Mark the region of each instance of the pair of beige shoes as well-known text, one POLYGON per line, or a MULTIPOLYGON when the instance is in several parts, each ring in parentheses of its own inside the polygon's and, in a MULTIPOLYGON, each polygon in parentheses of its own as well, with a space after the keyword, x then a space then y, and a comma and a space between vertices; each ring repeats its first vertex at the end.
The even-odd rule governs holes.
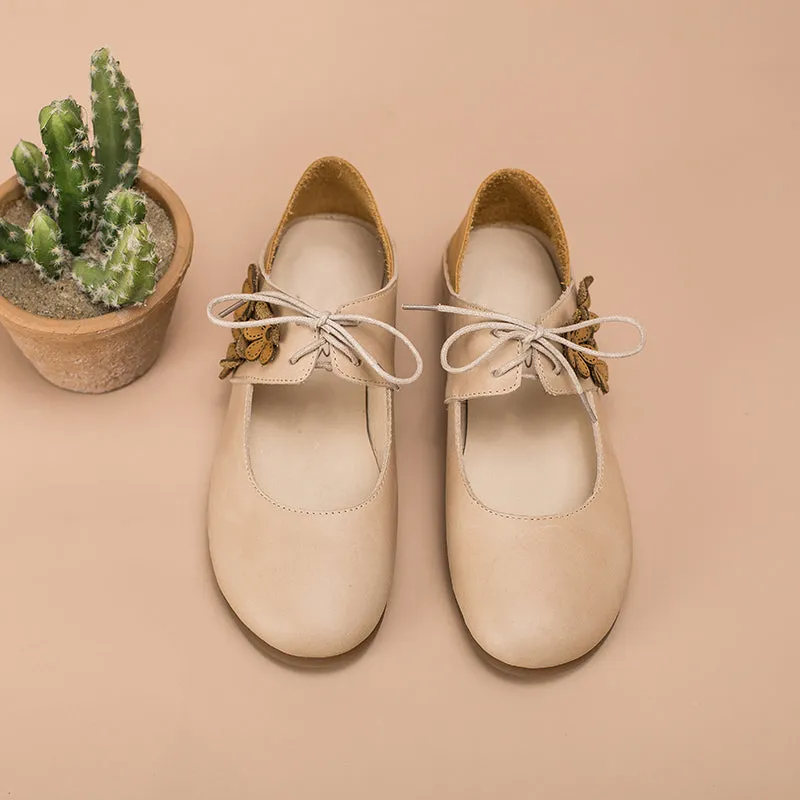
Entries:
MULTIPOLYGON (((276 231, 249 272, 241 293, 226 295, 209 303, 209 318, 233 333, 220 373, 231 385, 230 403, 213 468, 208 509, 208 532, 214 572, 226 600, 247 628, 271 647, 295 657, 322 658, 343 654, 365 640, 379 623, 389 596, 395 555, 397 500, 392 391, 418 378, 423 364, 411 341, 395 327, 397 269, 392 245, 369 188, 354 167, 338 158, 315 161, 301 177, 276 231), (410 351, 417 366, 410 377, 394 375, 394 347, 398 340, 410 351)), ((590 310, 589 279, 573 282, 564 230, 549 195, 534 178, 520 170, 496 171, 481 185, 464 220, 450 242, 444 259, 445 305, 407 307, 444 313, 449 331, 440 358, 447 373, 447 547, 453 588, 467 627, 482 649, 499 661, 521 668, 547 667, 570 661, 592 649, 611 628, 622 603, 631 564, 630 523, 623 482, 600 419, 598 396, 609 388, 606 359, 634 354, 645 344, 642 328, 628 317, 598 317, 590 310), (636 327, 638 346, 626 352, 599 352, 594 337, 599 325, 616 321, 636 327)))

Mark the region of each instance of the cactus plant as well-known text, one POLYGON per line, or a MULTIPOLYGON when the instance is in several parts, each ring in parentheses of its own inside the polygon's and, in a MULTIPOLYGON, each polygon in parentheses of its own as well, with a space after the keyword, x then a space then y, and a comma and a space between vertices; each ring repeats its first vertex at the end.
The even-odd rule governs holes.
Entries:
POLYGON ((21 139, 11 155, 19 181, 28 197, 39 207, 26 230, 0 219, 0 264, 12 261, 30 261, 43 279, 51 281, 60 277, 68 266, 78 285, 94 300, 114 308, 141 303, 154 291, 158 261, 151 230, 144 222, 146 208, 144 196, 132 189, 137 177, 141 144, 140 111, 131 86, 108 49, 103 48, 92 54, 90 70, 93 139, 91 143, 82 108, 71 98, 55 101, 41 109, 39 123, 45 153, 33 143, 21 139), (105 255, 100 263, 86 256, 95 241, 105 255))
POLYGON ((130 224, 122 232, 111 254, 103 264, 86 259, 76 259, 73 263, 73 273, 76 280, 94 300, 115 308, 128 305, 142 303, 155 289, 155 266, 158 260, 150 228, 146 223, 130 224))
POLYGON ((72 98, 53 102, 41 110, 39 117, 42 138, 54 180, 53 193, 55 197, 57 218, 66 247, 76 256, 93 234, 96 217, 94 209, 94 172, 87 128, 82 118, 82 111, 72 98))
POLYGON ((26 257, 26 248, 25 231, 20 227, 5 220, 0 219, 0 265, 13 261, 23 261, 26 257))
POLYGON ((24 187, 26 196, 39 206, 51 205, 52 178, 47 161, 41 150, 33 143, 21 139, 14 149, 12 155, 12 161, 15 167, 20 184, 24 187))
POLYGON ((138 104, 130 85, 107 48, 102 48, 92 55, 90 70, 91 82, 92 117, 95 151, 98 163, 102 165, 97 193, 98 202, 102 204, 109 193, 117 187, 131 188, 136 177, 141 149, 141 128, 138 104))
POLYGON ((55 221, 44 208, 39 208, 34 214, 25 235, 27 260, 31 262, 42 278, 49 281, 57 280, 61 275, 66 261, 64 249, 61 244, 61 235, 59 227, 55 221))
POLYGON ((103 213, 99 225, 99 239, 102 249, 107 252, 113 248, 121 232, 127 225, 140 223, 144 220, 146 211, 145 198, 139 193, 132 189, 118 188, 111 191, 107 196, 103 208, 103 213))

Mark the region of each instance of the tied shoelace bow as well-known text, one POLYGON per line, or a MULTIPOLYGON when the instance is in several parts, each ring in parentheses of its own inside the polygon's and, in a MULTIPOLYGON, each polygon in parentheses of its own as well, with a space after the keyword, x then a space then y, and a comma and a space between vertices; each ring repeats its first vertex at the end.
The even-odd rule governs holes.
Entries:
POLYGON ((580 397, 593 422, 597 422, 597 417, 578 375, 562 351, 562 347, 594 358, 605 359, 625 358, 639 353, 644 348, 646 336, 642 325, 632 317, 618 316, 597 316, 572 324, 551 328, 487 310, 438 304, 440 305, 403 305, 404 310, 431 311, 474 318, 482 321, 469 323, 459 328, 445 340, 441 350, 441 365, 448 373, 459 374, 471 370, 489 358, 509 341, 517 341, 521 345, 519 355, 492 370, 491 374, 498 379, 520 365, 532 366, 534 354, 539 353, 551 363, 556 375, 564 371, 580 397), (636 347, 626 351, 602 351, 573 342, 565 334, 613 322, 617 322, 633 326, 639 332, 640 338, 636 347), (476 358, 462 366, 456 366, 449 362, 449 351, 458 340, 482 330, 488 330, 498 339, 476 358))
POLYGON ((219 326, 231 329, 239 329, 277 325, 297 324, 312 329, 317 337, 291 355, 288 363, 295 364, 301 359, 311 354, 320 354, 328 358, 333 350, 339 352, 358 368, 364 362, 392 388, 410 384, 418 378, 423 369, 422 358, 410 340, 400 331, 388 323, 363 315, 320 311, 300 299, 277 290, 248 293, 238 293, 222 295, 209 302, 207 314, 211 322, 219 326), (371 325, 388 332, 405 345, 415 360, 416 368, 411 377, 399 377, 387 372, 351 333, 348 329, 360 325, 371 325), (294 312, 287 315, 270 317, 266 320, 229 320, 225 318, 246 302, 262 302, 294 312), (230 302, 234 303, 220 311, 216 310, 219 305, 230 302))

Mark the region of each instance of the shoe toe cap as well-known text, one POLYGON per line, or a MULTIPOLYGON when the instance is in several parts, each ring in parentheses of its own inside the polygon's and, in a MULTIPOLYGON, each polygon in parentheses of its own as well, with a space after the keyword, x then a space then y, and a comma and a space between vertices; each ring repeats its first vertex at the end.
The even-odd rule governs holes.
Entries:
POLYGON ((362 529, 356 514, 346 521, 338 516, 333 524, 326 516, 304 516, 277 524, 267 519, 259 526, 237 526, 230 523, 209 528, 211 558, 217 582, 230 607, 248 629, 268 645, 290 656, 309 658, 327 658, 347 652, 367 638, 379 622, 387 602, 392 577, 395 535, 390 525, 362 529))
POLYGON ((548 619, 541 608, 540 613, 499 615, 490 621, 465 615, 465 621, 475 642, 491 657, 507 665, 527 669, 536 669, 553 667, 565 664, 583 656, 601 642, 613 625, 617 612, 601 614, 592 613, 591 619, 579 619, 567 614, 551 614, 548 619))
POLYGON ((247 628, 269 646, 289 656, 314 659, 335 657, 351 650, 367 639, 379 622, 385 606, 385 601, 364 602, 363 595, 356 604, 340 593, 322 594, 318 589, 302 600, 295 594, 285 594, 281 597, 263 598, 263 602, 253 602, 253 598, 233 598, 226 594, 226 598, 234 611, 247 628))
POLYGON ((514 667, 537 668, 557 666, 578 658, 594 648, 610 630, 620 610, 630 572, 630 539, 627 524, 617 529, 587 530, 549 524, 530 523, 527 530, 508 532, 496 527, 470 537, 470 541, 451 541, 449 552, 453 587, 467 627, 478 645, 493 658, 514 667))

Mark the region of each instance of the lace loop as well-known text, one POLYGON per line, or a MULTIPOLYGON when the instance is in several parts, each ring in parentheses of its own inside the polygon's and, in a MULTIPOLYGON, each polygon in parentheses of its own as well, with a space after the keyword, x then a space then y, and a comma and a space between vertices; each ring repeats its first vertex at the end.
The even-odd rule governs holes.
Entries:
POLYGON ((615 358, 625 358, 639 353, 645 345, 646 334, 640 323, 631 317, 619 316, 594 317, 564 326, 549 328, 510 316, 476 308, 440 305, 403 305, 404 310, 430 311, 474 318, 481 321, 469 323, 459 328, 444 341, 440 357, 442 368, 452 374, 460 374, 473 369, 489 358, 508 341, 520 342, 520 352, 518 356, 492 370, 493 377, 501 377, 522 364, 532 365, 534 356, 538 353, 548 360, 556 374, 565 372, 584 404, 593 422, 598 421, 579 377, 561 348, 570 349, 596 359, 615 358), (614 322, 630 325, 636 329, 640 337, 636 347, 625 351, 602 351, 573 342, 566 334, 589 327, 595 328, 600 325, 614 322), (472 334, 487 329, 498 339, 473 360, 462 366, 455 366, 449 360, 450 350, 457 341, 472 334))
POLYGON ((207 314, 211 322, 221 327, 236 329, 265 326, 265 320, 231 320, 226 318, 245 302, 264 302, 294 312, 288 315, 269 317, 268 325, 297 324, 311 329, 316 337, 313 341, 293 353, 289 360, 292 365, 311 353, 328 356, 332 350, 339 352, 353 364, 359 367, 363 361, 393 389, 409 384, 418 379, 423 367, 421 356, 409 339, 398 329, 380 320, 357 314, 344 314, 318 310, 300 299, 275 289, 251 293, 237 293, 221 295, 208 303, 207 314), (414 358, 416 367, 412 377, 398 377, 384 370, 377 361, 347 329, 361 324, 371 325, 388 332, 405 345, 414 358), (223 303, 233 303, 219 312, 216 308, 223 303))

